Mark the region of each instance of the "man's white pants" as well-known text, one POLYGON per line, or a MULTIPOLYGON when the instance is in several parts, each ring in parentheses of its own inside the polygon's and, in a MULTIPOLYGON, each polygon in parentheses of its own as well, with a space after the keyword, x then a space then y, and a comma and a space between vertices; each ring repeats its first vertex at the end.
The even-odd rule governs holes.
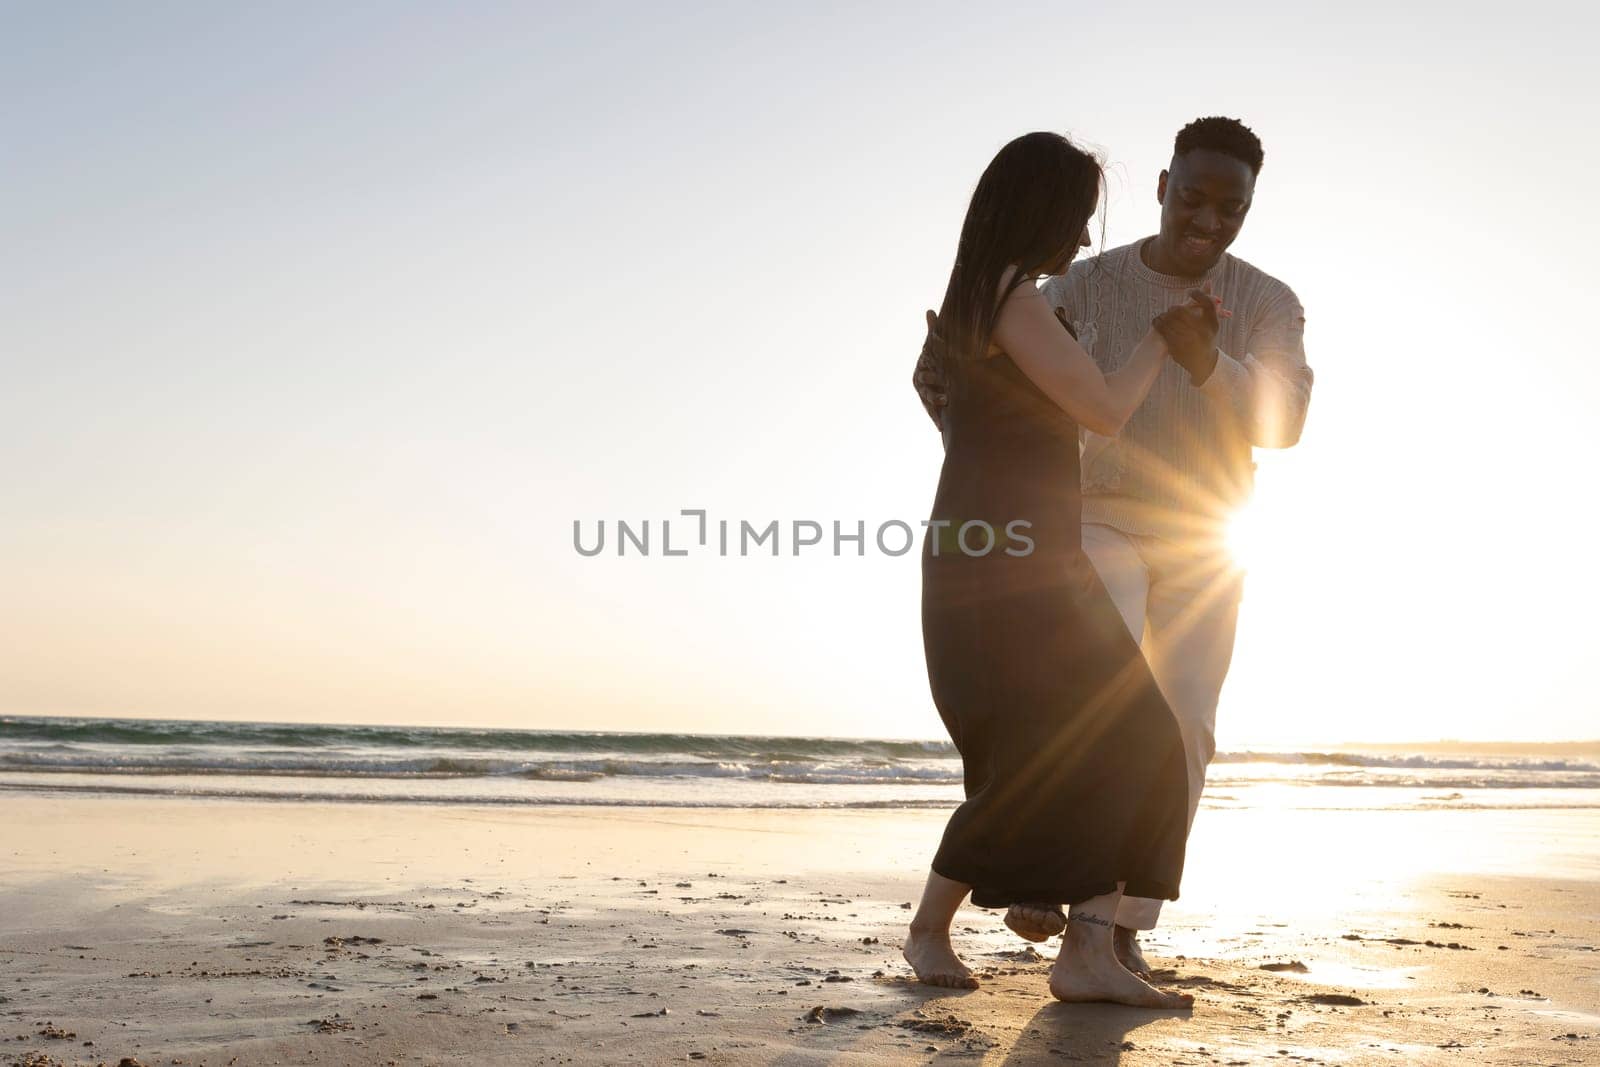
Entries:
MULTIPOLYGON (((1233 653, 1242 577, 1221 545, 1169 541, 1157 537, 1130 535, 1099 523, 1082 526, 1082 546, 1132 634, 1140 642, 1158 686, 1174 712, 1185 749, 1189 789, 1189 820, 1191 828, 1204 786, 1207 767, 1215 752, 1215 719, 1220 693, 1233 653)), ((1115 919, 1123 927, 1146 931, 1157 926, 1162 901, 1124 896, 1115 919)))

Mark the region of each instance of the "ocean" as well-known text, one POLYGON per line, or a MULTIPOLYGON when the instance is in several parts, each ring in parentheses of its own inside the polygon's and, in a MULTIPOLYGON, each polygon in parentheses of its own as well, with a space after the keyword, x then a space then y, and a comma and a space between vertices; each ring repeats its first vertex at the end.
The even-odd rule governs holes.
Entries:
MULTIPOLYGON (((949 808, 961 800, 961 763, 949 742, 782 737, 0 716, 0 791, 268 799, 286 802, 347 802, 498 805, 610 805, 742 808, 949 808)), ((1206 805, 1326 808, 1600 808, 1600 742, 1490 745, 1440 743, 1414 746, 1329 746, 1321 750, 1246 749, 1218 753, 1207 779, 1206 805)))

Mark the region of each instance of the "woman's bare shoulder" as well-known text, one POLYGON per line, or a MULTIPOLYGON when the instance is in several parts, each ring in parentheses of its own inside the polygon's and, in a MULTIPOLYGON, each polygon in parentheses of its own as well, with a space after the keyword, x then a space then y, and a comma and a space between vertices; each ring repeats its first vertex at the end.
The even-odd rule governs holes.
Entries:
MULTIPOLYGON (((997 331, 1015 335, 1018 331, 1031 332, 1041 323, 1053 317, 1049 304, 1038 286, 1037 279, 1030 277, 1006 293, 1015 276, 1015 267, 1010 267, 1003 275, 998 290, 1006 295, 998 310, 996 322, 997 331)), ((992 341, 986 356, 996 355, 1004 351, 1003 345, 992 341)))
POLYGON ((999 309, 1000 316, 1015 318, 1018 314, 1031 317, 1041 314, 1050 314, 1047 300, 1039 287, 1036 279, 1030 278, 1023 281, 1007 292, 1015 275, 1015 268, 1008 268, 1000 281, 999 291, 1007 294, 999 309))
POLYGON ((1012 288, 1012 284, 1016 276, 1017 269, 1015 264, 1007 267, 1000 277, 997 288, 997 294, 1006 294, 1006 303, 1019 298, 1040 297, 1041 293, 1037 278, 1029 278, 1012 288))

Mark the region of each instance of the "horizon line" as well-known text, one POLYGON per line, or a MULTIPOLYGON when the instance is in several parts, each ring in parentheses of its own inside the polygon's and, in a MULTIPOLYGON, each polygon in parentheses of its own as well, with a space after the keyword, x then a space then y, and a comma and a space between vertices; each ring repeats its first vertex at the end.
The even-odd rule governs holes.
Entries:
MULTIPOLYGON (((441 725, 418 723, 371 723, 324 721, 290 721, 259 719, 215 719, 143 715, 100 715, 0 712, 0 724, 9 719, 228 724, 280 727, 321 727, 392 730, 416 729, 429 730, 501 731, 539 734, 587 734, 599 736, 674 736, 696 738, 759 738, 834 741, 870 741, 951 744, 947 738, 926 737, 845 736, 808 734, 707 732, 688 730, 623 730, 565 727, 492 726, 459 724, 441 725)), ((1461 746, 1520 746, 1524 747, 1589 746, 1600 750, 1600 737, 1550 740, 1502 738, 1483 740, 1453 738, 1413 739, 1398 741, 1338 741, 1326 739, 1296 742, 1243 741, 1243 746, 1282 749, 1289 745, 1317 745, 1333 748, 1388 748, 1450 745, 1461 746)))

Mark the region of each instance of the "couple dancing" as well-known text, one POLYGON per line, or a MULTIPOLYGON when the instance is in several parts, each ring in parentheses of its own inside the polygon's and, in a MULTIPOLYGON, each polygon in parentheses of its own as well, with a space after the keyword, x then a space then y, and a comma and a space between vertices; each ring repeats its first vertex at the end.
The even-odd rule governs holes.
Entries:
POLYGON ((967 989, 978 984, 949 941, 951 921, 963 900, 1008 910, 1006 925, 1033 941, 1063 935, 1048 987, 1058 999, 1183 1008, 1193 998, 1152 987, 1136 934, 1155 927, 1162 900, 1177 899, 1187 837, 1214 748, 1214 712, 1233 646, 1241 579, 1222 547, 1222 526, 1251 490, 1253 446, 1286 447, 1297 441, 1312 387, 1302 343, 1304 312, 1288 287, 1227 253, 1249 209, 1263 154, 1256 135, 1233 119, 1206 118, 1181 130, 1157 190, 1163 217, 1158 235, 1069 267, 1087 236, 1104 177, 1096 158, 1054 133, 1029 133, 1000 149, 973 193, 941 311, 934 317, 914 381, 944 438, 945 457, 923 555, 923 628, 931 694, 963 761, 966 797, 947 825, 903 951, 920 980, 967 989), (976 555, 966 529, 1012 530, 1020 520, 1028 536, 976 555))

